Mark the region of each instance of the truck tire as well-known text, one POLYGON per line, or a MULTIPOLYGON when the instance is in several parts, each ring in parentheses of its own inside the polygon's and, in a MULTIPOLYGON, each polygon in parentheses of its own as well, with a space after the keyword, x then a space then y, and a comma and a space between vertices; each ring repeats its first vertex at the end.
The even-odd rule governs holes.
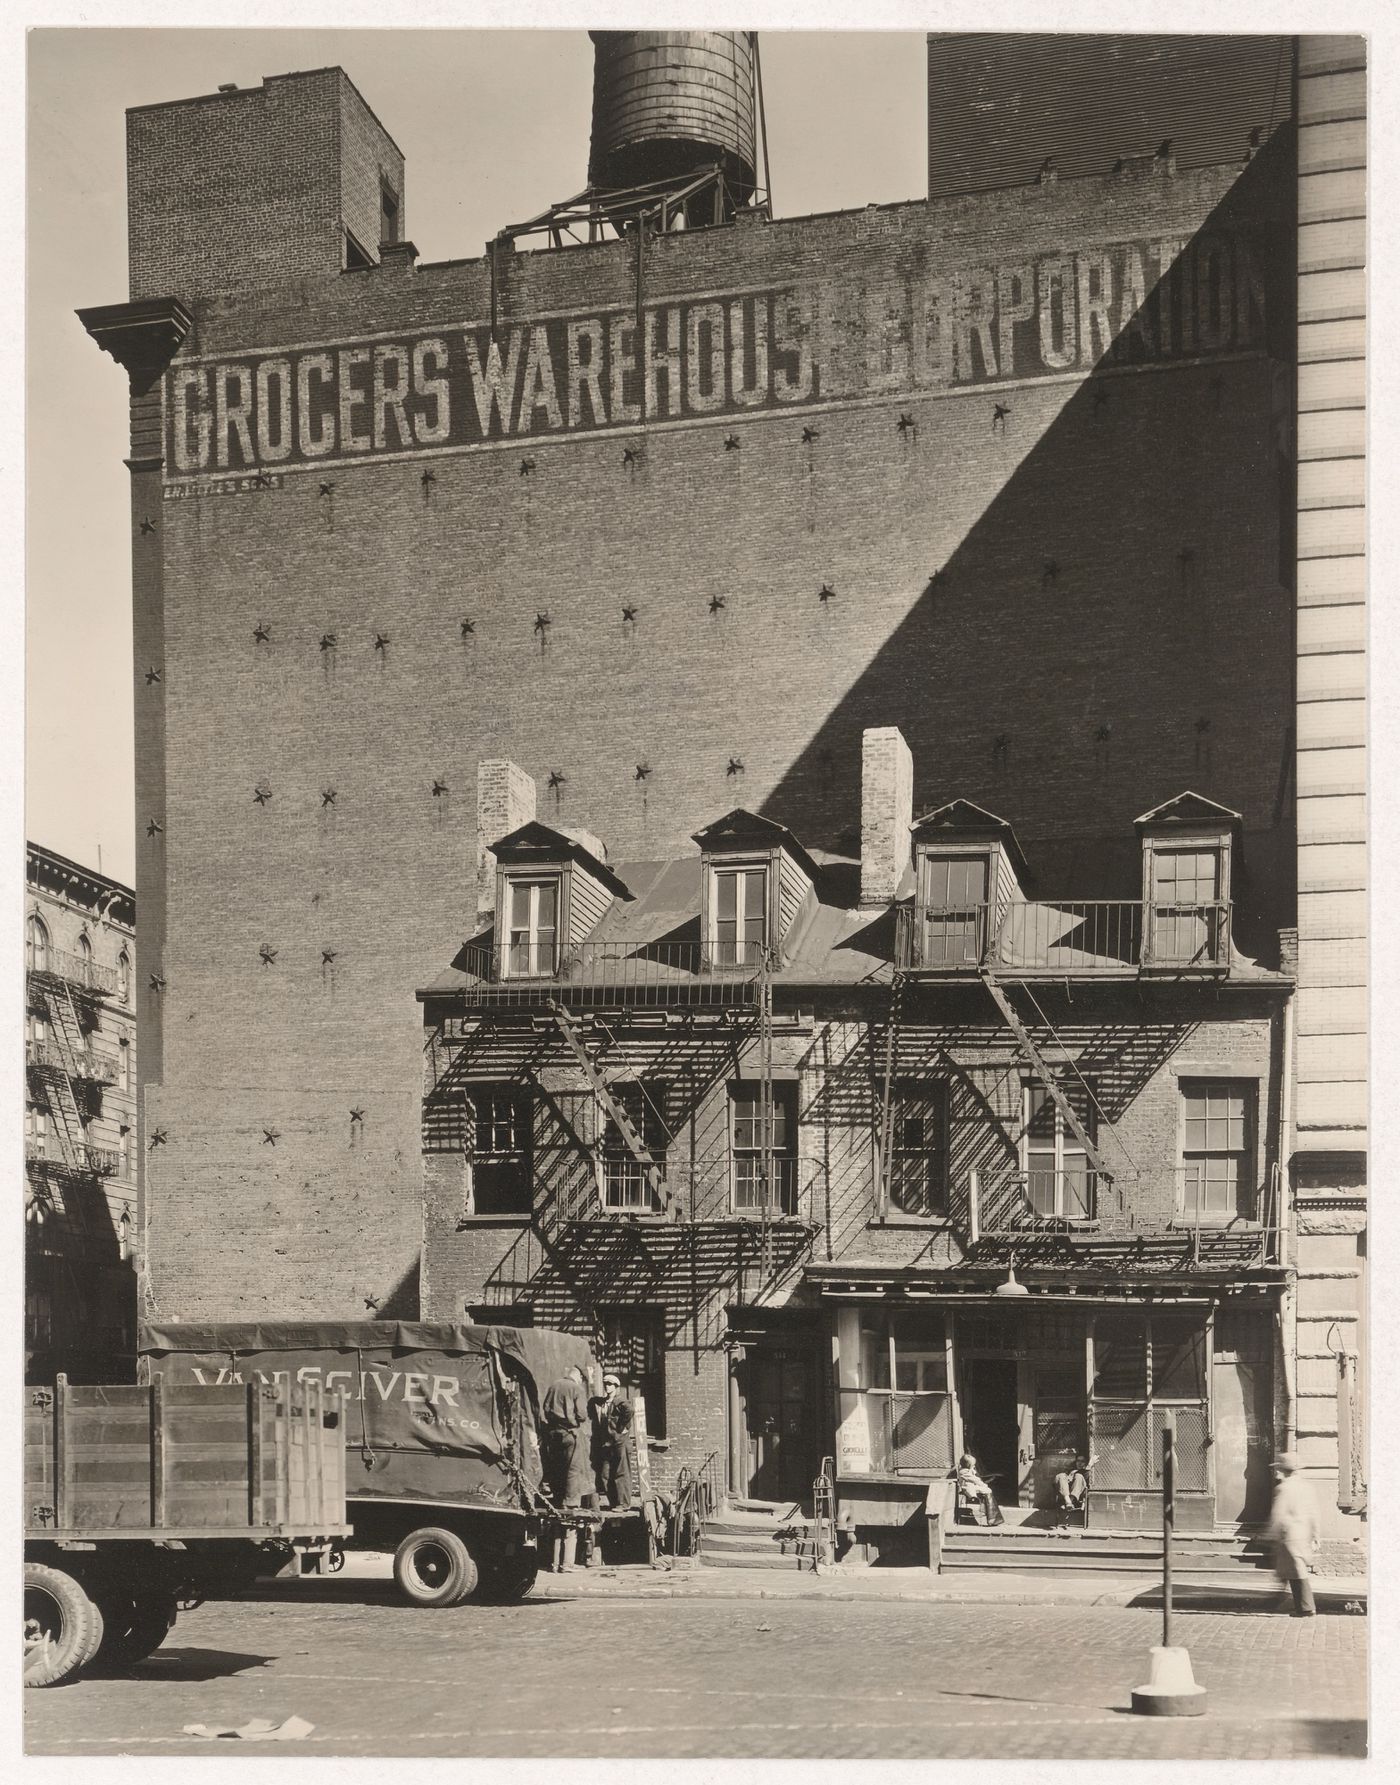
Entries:
POLYGON ((482 1603, 508 1604, 518 1602, 528 1596, 536 1582, 538 1571, 538 1551, 530 1550, 493 1561, 483 1558, 480 1568, 480 1583, 476 1596, 482 1603))
POLYGON ((118 1599, 101 1604, 105 1634, 90 1666, 94 1672, 123 1672, 158 1649, 174 1626, 177 1615, 177 1603, 169 1594, 156 1593, 118 1599))
POLYGON ((426 1607, 441 1608, 456 1605, 474 1591, 478 1584, 478 1569, 466 1545, 456 1533, 440 1527, 423 1527, 414 1531, 400 1543, 394 1558, 394 1577, 400 1591, 411 1603, 426 1607))
POLYGON ((77 1580, 62 1570, 38 1563, 25 1563, 24 1578, 23 1632, 24 1648, 24 1687, 50 1687, 74 1676, 93 1658, 103 1638, 102 1612, 77 1580))

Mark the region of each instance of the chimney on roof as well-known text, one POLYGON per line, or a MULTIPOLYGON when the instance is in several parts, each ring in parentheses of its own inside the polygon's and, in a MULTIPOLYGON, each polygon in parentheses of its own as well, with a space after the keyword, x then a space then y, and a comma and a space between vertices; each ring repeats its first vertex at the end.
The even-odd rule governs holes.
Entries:
POLYGON ((860 902, 862 906, 884 905, 895 898, 909 860, 913 796, 913 769, 911 752, 898 727, 867 728, 862 735, 861 834, 860 902))
POLYGON ((495 913, 496 861, 491 846, 536 817, 536 784, 528 773, 510 760, 490 760, 479 762, 477 780, 477 918, 484 922, 495 913))

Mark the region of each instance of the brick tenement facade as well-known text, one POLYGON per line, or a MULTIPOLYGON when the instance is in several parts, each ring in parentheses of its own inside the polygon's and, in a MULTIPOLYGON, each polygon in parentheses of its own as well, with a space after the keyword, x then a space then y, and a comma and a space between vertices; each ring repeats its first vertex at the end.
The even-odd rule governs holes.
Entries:
MULTIPOLYGON (((962 1441, 999 1454, 1009 1431, 990 1430, 977 1373, 989 1357, 1020 1359, 1021 1480, 1000 1492, 1028 1509, 1047 1505, 1054 1456, 1085 1443, 1102 1454, 1100 1515, 1129 1523, 1152 1493, 1130 1437, 1115 1429, 1114 1322, 1152 1320, 1155 1394, 1180 1404, 1189 1483, 1203 1520, 1258 1516, 1271 1425, 1281 1269, 1279 1178, 1284 1014, 1292 982, 1234 956, 1158 979, 1146 948, 1123 940, 1120 908, 996 903, 1018 935, 1077 937, 1071 954, 1021 949, 1027 981, 1005 986, 1037 1039, 1035 1054, 999 1010, 975 963, 1004 958, 1000 945, 941 971, 901 970, 892 905, 857 904, 855 861, 823 859, 813 906, 777 936, 766 1076, 783 1114, 769 1218, 752 1205, 752 1142, 741 1113, 765 1079, 765 1043, 753 972, 715 981, 698 942, 644 940, 701 935, 702 879, 727 859, 707 853, 700 863, 618 865, 622 896, 584 945, 561 952, 559 972, 518 980, 501 954, 468 949, 424 991, 424 1316, 524 1320, 580 1331, 645 1386, 661 1485, 717 1453, 731 1492, 801 1496, 821 1454, 834 1456, 843 1504, 889 1547, 962 1441), (1236 1152, 1240 1173, 1224 1205, 1201 1221, 1191 1199, 1203 1141, 1189 1114, 1208 1095, 1235 1100, 1239 1126, 1209 1143, 1236 1152), (644 1095, 656 1118, 640 1126, 664 1179, 665 1201, 652 1201, 562 1027, 576 1027, 610 1096, 644 1095), (1043 1066, 1064 1086, 1098 1150, 1092 1165, 1063 1119, 1032 1100, 1043 1066), (897 1379, 883 1381, 867 1349, 888 1313, 925 1374, 897 1348, 897 1379), (1016 1267, 1040 1299, 1012 1305, 996 1289, 1016 1267), (1196 1351, 1195 1374, 1172 1375, 1167 1332, 1196 1351), (503 1202, 501 1167, 519 1175, 503 1202), (1212 1452, 1207 1408, 1223 1433, 1212 1452)), ((907 749, 885 731, 866 749, 867 806, 879 839, 907 749)), ((926 894, 911 894, 908 824, 896 886, 905 914, 924 912, 926 894)), ((938 829, 933 860, 965 859, 966 841, 938 829)), ((530 878, 549 874, 548 856, 532 846, 530 878)), ((502 843, 505 880, 521 870, 502 843)))
POLYGON ((139 1255, 136 1110, 137 1064, 135 909, 130 888, 32 843, 26 853, 26 1115, 25 1342, 29 1380, 52 1382, 55 1371, 67 1371, 74 1381, 123 1380, 135 1368, 136 1262, 139 1255))

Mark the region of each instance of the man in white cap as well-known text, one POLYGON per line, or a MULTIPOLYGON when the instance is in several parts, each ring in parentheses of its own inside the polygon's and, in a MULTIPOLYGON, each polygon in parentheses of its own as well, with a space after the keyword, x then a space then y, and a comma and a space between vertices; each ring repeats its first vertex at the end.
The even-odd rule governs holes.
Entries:
POLYGON ((1280 1452, 1272 1465, 1275 1487, 1268 1535, 1273 1543, 1274 1566, 1279 1577, 1288 1584, 1292 1597, 1292 1616, 1311 1617, 1317 1612, 1310 1577, 1312 1557, 1319 1541, 1318 1517, 1312 1489, 1299 1472, 1298 1459, 1293 1452, 1280 1452))

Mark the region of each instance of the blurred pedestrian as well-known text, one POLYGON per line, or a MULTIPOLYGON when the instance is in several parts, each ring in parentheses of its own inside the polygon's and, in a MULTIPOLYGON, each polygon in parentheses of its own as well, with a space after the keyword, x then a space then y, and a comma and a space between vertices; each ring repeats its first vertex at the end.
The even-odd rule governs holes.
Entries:
POLYGON ((1297 1456, 1291 1452, 1280 1452, 1272 1464, 1275 1486, 1268 1533, 1273 1545, 1274 1568, 1281 1579, 1288 1584, 1292 1597, 1292 1616, 1313 1617, 1316 1611, 1311 1579, 1312 1560, 1319 1543, 1319 1523, 1313 1490, 1300 1474, 1297 1456))

